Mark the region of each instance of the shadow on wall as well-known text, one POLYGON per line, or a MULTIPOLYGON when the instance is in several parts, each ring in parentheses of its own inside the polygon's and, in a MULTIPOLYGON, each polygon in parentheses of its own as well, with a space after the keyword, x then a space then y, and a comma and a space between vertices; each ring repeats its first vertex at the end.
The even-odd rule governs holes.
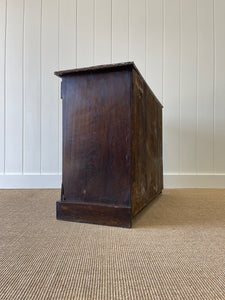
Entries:
POLYGON ((219 189, 215 190, 209 189, 169 189, 163 190, 162 194, 155 199, 134 218, 132 228, 152 228, 164 226, 178 227, 186 225, 192 226, 197 225, 209 226, 214 225, 218 225, 225 226, 225 189, 219 189))

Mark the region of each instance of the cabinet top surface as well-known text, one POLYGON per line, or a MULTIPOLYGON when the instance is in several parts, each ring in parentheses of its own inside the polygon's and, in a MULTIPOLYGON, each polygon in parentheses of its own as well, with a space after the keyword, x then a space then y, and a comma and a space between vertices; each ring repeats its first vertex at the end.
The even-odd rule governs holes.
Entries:
POLYGON ((122 70, 130 70, 134 69, 140 76, 149 88, 154 96, 154 97, 161 107, 163 107, 162 105, 148 85, 144 78, 136 66, 134 62, 122 62, 124 63, 109 64, 99 65, 87 67, 78 68, 74 69, 63 70, 54 72, 55 75, 61 77, 61 78, 65 76, 66 77, 71 75, 89 73, 106 72, 122 70))
POLYGON ((140 73, 134 63, 135 62, 122 62, 124 63, 109 64, 99 65, 87 67, 85 67, 73 69, 58 71, 54 72, 54 74, 60 77, 62 77, 65 75, 71 75, 77 73, 92 72, 96 72, 104 70, 106 71, 123 69, 125 68, 130 69, 134 68, 138 73, 140 73))

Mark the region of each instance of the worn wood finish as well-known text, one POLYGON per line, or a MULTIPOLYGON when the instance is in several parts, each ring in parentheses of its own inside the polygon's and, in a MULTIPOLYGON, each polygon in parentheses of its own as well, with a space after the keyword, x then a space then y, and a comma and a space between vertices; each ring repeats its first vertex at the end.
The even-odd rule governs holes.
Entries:
POLYGON ((108 225, 124 227, 131 227, 131 208, 129 207, 108 205, 102 204, 104 205, 92 203, 85 203, 63 202, 59 201, 57 204, 57 219, 70 221, 87 222, 95 224, 108 225))
POLYGON ((162 112, 161 105, 159 105, 158 101, 141 76, 136 70, 133 70, 133 81, 132 88, 133 92, 132 97, 132 170, 131 183, 132 205, 132 215, 134 216, 155 197, 162 191, 163 180, 162 175, 162 118, 161 116, 162 112))
POLYGON ((130 205, 130 129, 130 72, 126 70, 121 71, 93 73, 85 73, 74 76, 68 76, 63 84, 63 175, 64 197, 67 201, 78 202, 86 202, 128 205, 130 205))
POLYGON ((56 72, 55 74, 62 77, 63 123, 63 177, 61 199, 57 204, 57 218, 59 219, 119 226, 130 227, 132 216, 136 215, 145 205, 162 191, 162 107, 133 63, 118 64, 101 66, 56 72))

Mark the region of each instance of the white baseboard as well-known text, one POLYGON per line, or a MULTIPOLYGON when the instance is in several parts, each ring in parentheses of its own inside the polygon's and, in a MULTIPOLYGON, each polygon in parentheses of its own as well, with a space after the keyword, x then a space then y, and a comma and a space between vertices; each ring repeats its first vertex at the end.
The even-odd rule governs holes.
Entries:
POLYGON ((18 175, 12 174, 14 175, 10 175, 6 174, 8 175, 0 175, 0 189, 53 189, 59 189, 61 186, 62 179, 62 175, 58 174, 40 174, 18 175))
POLYGON ((209 173, 205 174, 164 174, 164 188, 225 188, 225 175, 224 173, 218 174, 214 174, 209 173))
MULTIPOLYGON (((0 175, 0 189, 58 189, 61 187, 62 175, 58 174, 28 174, 24 175, 14 174, 9 174, 5 175, 0 175)), ((172 174, 164 174, 164 188, 225 188, 225 174, 172 174)))

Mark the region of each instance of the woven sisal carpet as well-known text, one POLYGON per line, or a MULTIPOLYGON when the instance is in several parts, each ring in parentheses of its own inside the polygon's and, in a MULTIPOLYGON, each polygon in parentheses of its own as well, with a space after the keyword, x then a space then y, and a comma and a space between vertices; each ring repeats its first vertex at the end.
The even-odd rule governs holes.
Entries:
POLYGON ((126 299, 131 300, 158 299, 225 299, 225 190, 164 190, 162 195, 155 200, 142 212, 138 215, 134 221, 132 229, 126 229, 96 225, 59 221, 55 220, 55 202, 60 198, 60 192, 56 190, 1 190, 0 195, 1 234, 0 241, 0 251, 1 257, 0 268, 0 299, 88 299, 93 300, 110 299, 126 299))

